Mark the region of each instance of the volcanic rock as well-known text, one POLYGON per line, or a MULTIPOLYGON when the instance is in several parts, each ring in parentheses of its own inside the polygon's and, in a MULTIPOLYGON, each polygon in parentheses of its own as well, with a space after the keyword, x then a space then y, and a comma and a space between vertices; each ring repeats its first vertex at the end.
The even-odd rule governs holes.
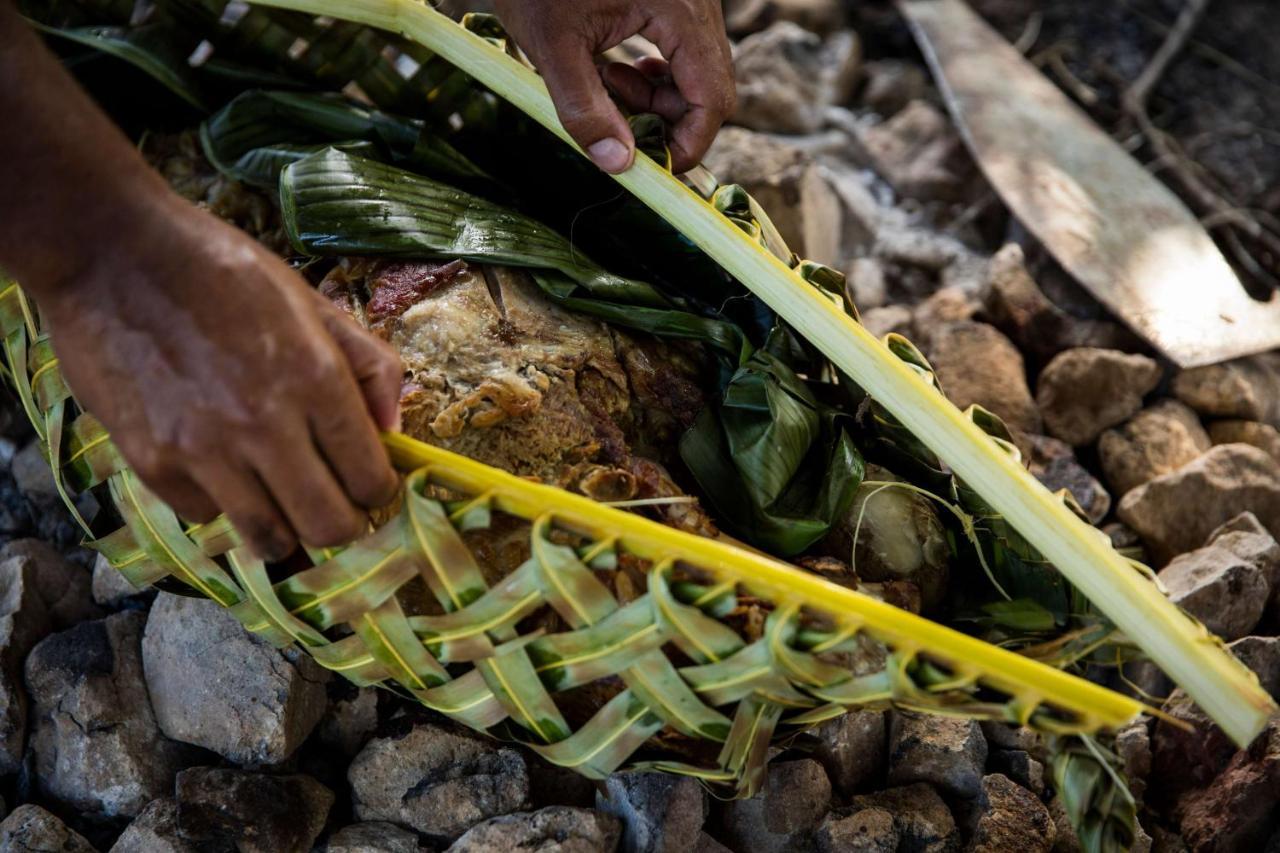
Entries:
POLYGON ((448 848, 448 853, 489 853, 493 851, 535 850, 547 853, 610 853, 617 848, 621 827, 617 818, 599 811, 571 807, 553 806, 534 812, 518 813, 492 818, 472 828, 448 848))
POLYGON ((1126 494, 1119 503, 1118 516, 1142 537, 1155 564, 1162 565, 1174 556, 1201 546, 1215 529, 1244 512, 1252 512, 1273 535, 1280 534, 1280 462, 1255 447, 1239 444, 1216 446, 1183 468, 1150 481, 1126 494))
MULTIPOLYGON (((1151 740, 1152 768, 1149 787, 1156 788, 1165 799, 1173 799, 1184 792, 1205 787, 1226 767, 1236 750, 1235 745, 1191 699, 1181 688, 1176 688, 1161 707, 1163 712, 1181 725, 1161 719, 1157 721, 1151 740)), ((1228 650, 1256 674, 1262 687, 1280 701, 1280 638, 1247 637, 1229 644, 1228 650)))
POLYGON ((105 608, 117 609, 124 605, 129 599, 146 594, 147 591, 133 586, 122 573, 113 567, 104 555, 98 554, 93 565, 91 586, 93 601, 105 608))
POLYGON ((952 324, 930 331, 927 354, 947 397, 961 409, 977 404, 1001 417, 1010 428, 1023 432, 1037 433, 1041 431, 1040 415, 1028 388, 1022 356, 1011 342, 994 327, 981 323, 969 321, 952 324))
POLYGON ((1245 636, 1257 625, 1264 612, 1280 573, 1280 545, 1252 513, 1244 513, 1213 533, 1205 547, 1175 558, 1158 574, 1173 602, 1201 621, 1213 633, 1229 641, 1245 636))
POLYGON ((1020 786, 1039 796, 1045 793, 1045 766, 1029 753, 1021 750, 1009 750, 992 748, 989 752, 987 769, 994 773, 1002 774, 1020 786))
POLYGON ((1224 363, 1184 370, 1176 376, 1173 383, 1174 394, 1202 415, 1262 422, 1280 429, 1280 353, 1273 352, 1224 363))
POLYGON ((275 776, 233 769, 200 767, 182 771, 176 779, 179 835, 206 847, 233 847, 240 853, 308 853, 321 833, 334 800, 333 791, 306 775, 275 776))
POLYGON ((597 793, 597 808, 620 819, 622 831, 622 848, 630 853, 672 853, 693 848, 709 811, 705 792, 696 779, 655 773, 615 773, 606 780, 604 793, 597 793))
POLYGON ((790 249, 802 257, 830 264, 841 262, 842 209, 840 201, 820 169, 807 154, 770 136, 738 127, 728 127, 720 132, 704 160, 704 164, 715 174, 722 185, 739 184, 764 208, 790 249))
POLYGON ((96 853, 92 845, 80 835, 69 828, 56 817, 39 806, 28 804, 17 807, 0 825, 0 849, 5 851, 41 853, 96 853))
POLYGON ((1121 495, 1159 476, 1170 473, 1193 461, 1210 448, 1212 443, 1193 410, 1176 400, 1163 400, 1144 410, 1120 427, 1103 432, 1098 445, 1099 457, 1105 477, 1117 494, 1121 495))
POLYGON ((898 334, 912 339, 914 327, 912 311, 905 306, 896 304, 870 309, 861 315, 862 324, 874 336, 878 339, 882 339, 889 334, 898 334))
POLYGON ((1029 450, 1028 467, 1032 474, 1051 491, 1067 490, 1085 512, 1092 523, 1096 524, 1106 517, 1111 507, 1111 496, 1103 486, 1078 460, 1073 448, 1064 442, 1047 436, 1024 435, 1023 445, 1029 450))
POLYGON ((1222 773, 1203 790, 1189 792, 1179 803, 1181 833, 1193 853, 1235 853, 1247 850, 1259 850, 1280 824, 1280 811, 1274 807, 1280 799, 1280 722, 1272 720, 1264 733, 1248 749, 1237 752, 1222 773))
POLYGON ((891 713, 889 744, 889 784, 904 785, 916 782, 928 782, 956 796, 973 798, 980 794, 983 771, 988 754, 987 744, 976 721, 899 711, 891 713))
POLYGON ((819 853, 893 853, 898 849, 899 837, 893 814, 881 808, 874 807, 856 811, 842 816, 837 813, 829 814, 820 825, 815 835, 815 843, 819 853))
POLYGON ((861 46, 856 34, 850 31, 837 32, 825 39, 788 21, 781 21, 760 32, 743 39, 733 51, 737 86, 737 109, 733 117, 733 123, 755 130, 794 134, 812 133, 822 128, 825 108, 848 101, 861 63, 861 46))
POLYGON ((1280 462, 1280 430, 1270 425, 1254 421, 1238 420, 1226 420, 1209 423, 1208 434, 1214 445, 1239 443, 1252 445, 1266 452, 1280 462))
POLYGON ((71 563, 49 545, 35 540, 17 540, 0 549, 0 776, 16 773, 21 766, 27 728, 28 698, 22 683, 23 662, 33 647, 51 633, 100 615, 90 598, 88 573, 71 563))
POLYGON ((980 815, 971 843, 972 849, 988 853, 1051 853, 1056 837, 1056 827, 1048 811, 1037 796, 1000 774, 994 774, 982 778, 979 802, 980 815))
POLYGON ((365 822, 346 827, 333 834, 324 847, 324 853, 418 853, 421 849, 416 834, 393 824, 384 822, 365 822))
POLYGON ((778 21, 789 21, 811 32, 826 35, 844 27, 847 22, 847 15, 843 4, 837 0, 731 0, 724 5, 726 30, 736 38, 752 34, 778 21))
POLYGON ((864 81, 859 98, 867 108, 885 118, 892 117, 911 103, 924 97, 928 83, 927 75, 917 63, 893 59, 881 59, 864 63, 862 76, 864 81))
POLYGON ((723 817, 724 838, 739 853, 782 853, 803 848, 811 843, 812 835, 827 812, 831 798, 831 785, 821 764, 809 758, 796 761, 778 762, 769 765, 766 781, 761 791, 749 799, 733 801, 725 805, 723 817))
POLYGON ((45 510, 61 505, 61 497, 54 480, 51 468, 43 453, 39 440, 33 439, 14 456, 10 466, 10 471, 19 489, 27 500, 36 508, 45 510))
POLYGON ((900 196, 921 200, 954 200, 961 194, 967 173, 971 167, 967 153, 953 125, 944 113, 924 100, 915 100, 884 122, 862 129, 859 140, 876 172, 888 182, 900 196))
POLYGON ((1142 716, 1117 731, 1114 749, 1123 763, 1124 775, 1131 792, 1140 804, 1143 800, 1147 780, 1151 771, 1153 759, 1150 740, 1150 717, 1142 716))
POLYGON ((86 622, 42 640, 26 659, 25 682, 33 703, 34 730, 30 741, 38 790, 91 818, 133 817, 149 803, 169 793, 175 772, 196 760, 194 749, 164 738, 154 718, 143 678, 140 646, 144 617, 141 613, 122 613, 97 621, 86 622))
POLYGON ((358 688, 343 679, 334 679, 328 683, 329 702, 328 707, 316 728, 317 739, 323 744, 348 759, 354 757, 374 733, 378 723, 378 691, 371 687, 358 688))
POLYGON ((1042 365, 1064 350, 1081 347, 1091 347, 1129 351, 1141 344, 1134 335, 1123 327, 1110 321, 1078 318, 1059 307, 1045 295, 1025 267, 1025 257, 1021 246, 1011 243, 1006 245, 991 258, 987 267, 988 279, 985 295, 985 306, 992 323, 1011 338, 1034 365, 1042 365))
POLYGON ((282 763, 308 736, 325 712, 327 672, 300 649, 280 650, 248 632, 228 610, 211 600, 161 593, 151 609, 142 646, 147 685, 161 730, 173 739, 207 748, 238 764, 267 765, 282 763))
POLYGON ((400 718, 389 733, 370 740, 353 761, 348 771, 357 819, 368 821, 391 821, 437 839, 452 841, 483 820, 520 810, 529 799, 529 779, 524 757, 517 751, 452 727, 400 718))
MULTIPOLYGON (((846 289, 854 304, 862 315, 865 326, 867 313, 873 309, 886 307, 888 293, 884 266, 877 259, 869 257, 857 257, 851 260, 846 270, 846 289)), ((906 305, 891 306, 899 309, 907 315, 905 323, 910 324, 911 311, 906 305)))
POLYGON ((892 815, 899 839, 899 850, 921 853, 953 853, 960 849, 961 839, 954 817, 936 790, 928 784, 918 783, 909 786, 895 788, 853 798, 848 809, 849 813, 872 808, 883 809, 892 815))
POLYGON ((813 732, 819 743, 813 756, 822 763, 835 790, 845 798, 882 779, 885 770, 887 757, 887 727, 884 711, 852 711, 823 724, 813 732))
POLYGON ((1076 446, 1091 444, 1106 428, 1122 423, 1141 409, 1143 397, 1154 389, 1160 380, 1162 371, 1158 363, 1144 356, 1127 354, 1113 350, 1083 347, 1067 350, 1054 357, 1041 373, 1038 381, 1036 399, 1050 434, 1076 446))
POLYGON ((202 853, 197 844, 182 837, 178 825, 178 805, 176 800, 166 798, 153 801, 130 823, 111 849, 109 853, 202 853))

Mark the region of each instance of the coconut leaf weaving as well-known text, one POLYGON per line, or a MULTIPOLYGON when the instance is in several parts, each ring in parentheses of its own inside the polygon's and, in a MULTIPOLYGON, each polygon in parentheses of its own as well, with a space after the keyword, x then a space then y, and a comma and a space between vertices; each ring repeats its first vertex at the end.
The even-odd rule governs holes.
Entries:
POLYGON ((66 495, 106 487, 124 524, 90 543, 134 584, 176 581, 226 606, 249 629, 279 646, 298 645, 324 666, 358 684, 382 684, 474 728, 519 739, 550 761, 598 778, 628 764, 690 774, 743 795, 757 789, 770 742, 854 707, 896 706, 1027 724, 1060 736, 1122 724, 1140 710, 1134 701, 755 553, 685 533, 554 488, 539 485, 402 436, 386 437, 394 463, 406 473, 400 506, 381 527, 346 549, 314 553, 310 566, 281 579, 248 553, 225 520, 190 527, 153 496, 122 461, 99 424, 77 409, 59 372, 56 357, 16 284, 0 292, 0 313, 9 377, 35 417, 66 495), (513 520, 527 527, 528 557, 512 572, 494 581, 467 541, 468 532, 513 520), (575 689, 602 681, 613 684, 613 695, 586 720, 572 724, 562 705, 575 689), (664 729, 713 747, 703 761, 663 753, 652 741, 664 729), (605 581, 624 569, 644 579, 635 596, 623 601, 605 581), (769 614, 757 637, 743 627, 740 614, 747 603, 763 604, 769 614))

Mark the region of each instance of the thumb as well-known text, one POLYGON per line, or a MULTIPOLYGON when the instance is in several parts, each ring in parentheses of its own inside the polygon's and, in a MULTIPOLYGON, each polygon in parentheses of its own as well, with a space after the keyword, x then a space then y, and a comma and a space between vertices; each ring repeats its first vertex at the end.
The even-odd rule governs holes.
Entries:
POLYGON ((358 382, 370 413, 381 431, 400 432, 401 426, 399 402, 404 370, 400 357, 392 347, 362 328, 340 310, 326 301, 322 313, 326 327, 347 360, 358 382))
POLYGON ((628 170, 634 159, 634 139, 627 122, 609 96, 587 45, 576 38, 567 36, 545 42, 539 56, 532 57, 548 86, 563 126, 596 165, 604 171, 615 174, 628 170))

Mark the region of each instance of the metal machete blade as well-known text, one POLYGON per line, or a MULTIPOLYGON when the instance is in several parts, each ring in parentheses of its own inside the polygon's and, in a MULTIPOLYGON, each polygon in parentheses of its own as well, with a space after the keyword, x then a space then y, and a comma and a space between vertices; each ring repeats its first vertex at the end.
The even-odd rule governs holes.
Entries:
POLYGON ((1018 219, 1089 292, 1148 342, 1182 367, 1198 366, 1280 347, 1280 293, 1272 293, 1269 302, 1249 296, 1204 227, 1172 191, 1150 174, 962 0, 899 0, 969 148, 992 186, 1018 219))

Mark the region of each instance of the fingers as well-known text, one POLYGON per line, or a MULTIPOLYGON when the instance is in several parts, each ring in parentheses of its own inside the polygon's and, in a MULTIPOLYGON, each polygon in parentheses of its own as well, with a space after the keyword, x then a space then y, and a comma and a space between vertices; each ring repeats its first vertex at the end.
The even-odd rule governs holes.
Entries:
POLYGON ((219 514, 217 505, 209 495, 185 474, 173 472, 153 476, 145 481, 147 486, 185 521, 197 524, 203 524, 213 520, 219 514))
POLYGON ((709 4, 703 11, 704 19, 687 22, 665 19, 655 21, 650 36, 669 63, 672 80, 689 107, 673 128, 670 140, 674 171, 678 173, 694 168, 702 159, 719 129, 737 106, 731 53, 717 4, 709 4))
POLYGON ((310 417, 310 428, 316 445, 344 490, 357 505, 367 508, 383 506, 394 498, 399 487, 399 479, 390 463, 389 457, 373 424, 365 413, 357 390, 350 386, 346 388, 336 388, 328 404, 313 411, 310 417))
POLYGON ((249 468, 229 465, 223 460, 203 460, 194 463, 192 474, 199 486, 226 515, 241 537, 256 555, 267 561, 278 561, 288 556, 297 547, 297 539, 292 528, 282 515, 259 478, 249 468))
POLYGON ((369 411, 380 429, 391 432, 399 432, 401 428, 399 401, 403 377, 403 364, 397 352, 390 345, 368 333, 340 311, 321 298, 324 323, 345 356, 359 384, 369 411))
POLYGON ((531 58, 542 74, 554 101, 561 123, 597 166, 607 172, 616 174, 628 170, 634 159, 634 140, 627 122, 610 98, 592 58, 592 47, 570 33, 541 40, 542 47, 532 46, 531 58))
POLYGON ((317 449, 308 425, 300 422, 286 434, 278 434, 275 443, 258 445, 252 459, 262 481, 274 497, 290 526, 304 544, 315 547, 332 547, 345 544, 357 538, 366 528, 366 516, 356 508, 317 449))
POLYGON ((668 75, 669 68, 664 61, 654 58, 646 58, 633 66, 622 63, 612 63, 604 68, 604 79, 607 85, 629 110, 638 113, 655 113, 670 125, 676 125, 688 110, 688 105, 668 75))

